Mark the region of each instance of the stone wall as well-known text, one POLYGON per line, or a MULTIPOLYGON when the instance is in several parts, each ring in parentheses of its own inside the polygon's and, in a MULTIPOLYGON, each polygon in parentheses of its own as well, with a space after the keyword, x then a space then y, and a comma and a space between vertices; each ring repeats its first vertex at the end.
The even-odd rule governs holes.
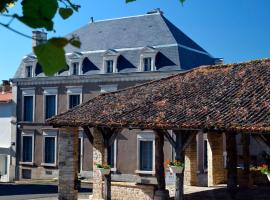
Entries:
POLYGON ((153 200, 154 198, 155 185, 140 185, 135 183, 119 182, 112 182, 111 187, 111 191, 112 191, 111 195, 111 199, 114 200, 153 200))
POLYGON ((67 128, 65 129, 61 129, 59 135, 59 141, 58 139, 59 144, 58 157, 59 174, 58 197, 59 200, 76 200, 78 197, 77 181, 78 153, 77 148, 78 150, 78 129, 74 128, 67 128))
POLYGON ((212 186, 224 183, 226 182, 226 170, 224 167, 223 145, 223 135, 219 133, 208 133, 207 137, 208 139, 208 146, 207 150, 208 154, 208 186, 212 186))
POLYGON ((185 165, 184 180, 184 184, 187 185, 193 185, 193 186, 197 185, 197 172, 198 168, 197 159, 197 144, 196 137, 194 137, 188 146, 185 152, 185 165))

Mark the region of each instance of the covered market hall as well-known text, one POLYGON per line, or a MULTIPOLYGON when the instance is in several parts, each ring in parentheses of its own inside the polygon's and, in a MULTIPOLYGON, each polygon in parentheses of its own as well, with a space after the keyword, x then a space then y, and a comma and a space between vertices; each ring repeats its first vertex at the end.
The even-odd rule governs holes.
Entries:
POLYGON ((209 142, 208 151, 208 186, 226 183, 229 197, 234 199, 237 194, 238 182, 236 137, 239 133, 242 137, 244 168, 244 176, 248 183, 250 176, 250 164, 249 143, 250 137, 260 137, 265 138, 270 131, 270 58, 243 63, 226 65, 204 66, 161 79, 110 93, 104 93, 66 112, 47 120, 48 124, 60 129, 58 144, 59 190, 58 198, 62 200, 72 200, 78 198, 77 184, 78 176, 77 162, 78 158, 78 130, 82 128, 93 146, 93 194, 91 198, 97 200, 108 199, 154 199, 158 200, 169 199, 169 193, 166 187, 163 145, 165 140, 169 142, 175 153, 175 160, 185 163, 184 173, 177 173, 175 180, 175 200, 184 200, 184 178, 187 177, 196 184, 197 173, 196 164, 197 160, 196 149, 196 135, 201 132, 206 133, 209 142), (124 129, 152 130, 155 134, 154 175, 157 181, 156 185, 116 182, 111 181, 111 174, 103 175, 96 164, 105 165, 108 160, 108 149, 115 139, 124 129), (226 167, 224 167, 224 158, 222 145, 225 141, 226 149, 226 167))

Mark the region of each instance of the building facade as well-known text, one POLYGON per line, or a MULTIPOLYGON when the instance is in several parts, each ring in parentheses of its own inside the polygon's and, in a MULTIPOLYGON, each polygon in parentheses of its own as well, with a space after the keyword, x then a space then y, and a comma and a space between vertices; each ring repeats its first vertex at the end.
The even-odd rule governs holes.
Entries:
POLYGON ((1 137, 0 144, 0 182, 8 182, 13 181, 15 177, 15 173, 16 157, 15 158, 16 151, 15 147, 16 141, 16 134, 15 130, 13 130, 15 126, 13 125, 12 121, 15 115, 14 108, 15 110, 15 105, 13 101, 12 100, 12 94, 11 87, 8 81, 3 81, 2 87, 0 89, 0 139, 1 137))
MULTIPOLYGON (((46 125, 45 120, 53 116, 66 111, 104 92, 110 92, 145 83, 147 81, 155 80, 188 70, 201 65, 210 65, 222 62, 222 60, 213 57, 206 51, 187 36, 167 19, 160 10, 155 10, 143 15, 98 21, 93 21, 70 34, 79 36, 82 43, 81 49, 77 49, 70 46, 65 47, 68 66, 63 70, 51 77, 46 77, 37 61, 36 56, 31 54, 24 57, 13 79, 14 97, 17 107, 17 166, 16 174, 18 179, 49 179, 57 177, 57 151, 58 129, 46 125)), ((118 180, 143 181, 142 177, 146 177, 149 182, 154 172, 154 145, 155 139, 153 131, 143 130, 139 131, 131 130, 124 130, 116 139, 110 150, 109 162, 114 172, 113 178, 118 180)), ((78 140, 80 149, 78 166, 81 176, 87 178, 91 177, 92 165, 92 145, 81 129, 78 140)), ((165 146, 165 157, 171 159, 174 154, 167 140, 165 146)), ((46 39, 46 33, 35 31, 35 37, 41 40, 46 39)))

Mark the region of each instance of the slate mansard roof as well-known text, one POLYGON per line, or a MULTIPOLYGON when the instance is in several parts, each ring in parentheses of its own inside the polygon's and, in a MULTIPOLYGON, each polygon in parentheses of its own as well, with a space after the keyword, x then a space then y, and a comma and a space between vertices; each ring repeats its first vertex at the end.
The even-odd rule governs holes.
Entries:
MULTIPOLYGON (((174 70, 184 70, 203 65, 210 65, 215 63, 216 59, 192 40, 163 16, 162 12, 157 11, 148 14, 137 16, 106 20, 97 21, 90 23, 71 33, 67 36, 75 35, 79 36, 82 43, 80 50, 69 45, 65 48, 68 60, 79 59, 84 60, 82 63, 83 67, 86 68, 84 75, 96 74, 100 74, 103 66, 103 57, 105 52, 111 49, 116 51, 120 54, 117 66, 119 73, 139 72, 140 56, 143 48, 147 47, 147 46, 155 48, 158 52, 156 58, 157 71, 174 70)), ((23 60, 14 77, 15 78, 24 78, 25 66, 28 63, 35 63, 36 67, 36 60, 34 54, 30 54, 23 59, 23 60)), ((60 76, 67 76, 69 72, 65 71, 60 74, 60 76)), ((38 70, 37 77, 45 75, 38 70)))
POLYGON ((146 83, 142 85, 124 89, 125 90, 103 94, 64 113, 52 118, 47 121, 50 125, 63 126, 94 126, 117 127, 151 129, 198 129, 239 131, 242 132, 270 132, 270 59, 266 59, 244 63, 202 67, 159 80, 146 83))

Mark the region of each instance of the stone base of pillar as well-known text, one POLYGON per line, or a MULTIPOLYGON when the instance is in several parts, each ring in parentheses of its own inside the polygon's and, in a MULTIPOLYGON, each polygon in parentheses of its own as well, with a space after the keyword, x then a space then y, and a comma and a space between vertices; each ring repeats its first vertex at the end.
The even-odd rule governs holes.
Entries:
POLYGON ((169 198, 169 191, 167 190, 156 190, 154 196, 154 200, 168 200, 169 198))
POLYGON ((103 198, 101 199, 95 199, 97 198, 94 199, 93 196, 94 195, 89 195, 89 200, 99 200, 103 200, 103 198))

